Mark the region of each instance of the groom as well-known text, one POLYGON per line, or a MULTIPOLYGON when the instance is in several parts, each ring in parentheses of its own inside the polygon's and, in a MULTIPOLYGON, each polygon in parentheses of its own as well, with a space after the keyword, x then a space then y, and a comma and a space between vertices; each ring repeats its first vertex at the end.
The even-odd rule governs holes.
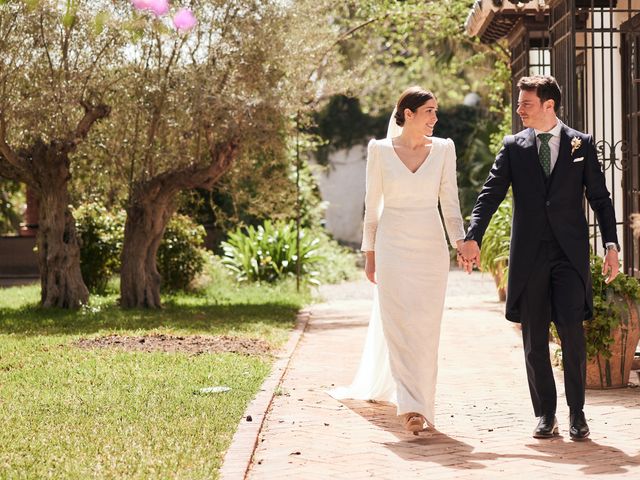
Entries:
POLYGON ((583 411, 585 395, 586 350, 582 321, 592 317, 593 305, 589 253, 589 234, 583 206, 583 194, 595 212, 606 249, 603 271, 608 284, 618 273, 618 245, 615 214, 596 153, 592 137, 564 125, 556 116, 561 103, 561 92, 555 79, 549 75, 520 78, 517 112, 526 129, 514 135, 506 136, 473 210, 470 226, 460 253, 468 265, 479 262, 481 241, 490 219, 512 186, 514 202, 506 314, 508 320, 521 323, 528 381, 533 407, 538 423, 532 435, 536 438, 549 438, 559 433, 556 414, 557 395, 549 354, 548 333, 551 320, 555 324, 562 343, 565 391, 570 413, 570 437, 575 440, 585 439, 590 433, 583 411))

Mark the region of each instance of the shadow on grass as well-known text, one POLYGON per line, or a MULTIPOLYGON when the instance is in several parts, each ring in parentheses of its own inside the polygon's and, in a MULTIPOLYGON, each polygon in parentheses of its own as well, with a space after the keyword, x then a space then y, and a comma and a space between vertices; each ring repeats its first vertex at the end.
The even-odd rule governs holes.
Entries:
POLYGON ((155 310, 139 309, 120 309, 118 302, 119 291, 117 279, 111 282, 106 292, 100 295, 91 295, 89 304, 78 310, 39 307, 40 285, 0 289, 0 334, 16 334, 29 336, 50 335, 88 335, 99 332, 127 331, 139 331, 163 329, 190 334, 227 334, 242 333, 251 336, 269 336, 276 331, 286 330, 293 324, 297 311, 312 298, 308 291, 296 292, 295 283, 285 281, 275 284, 236 284, 219 272, 204 287, 194 291, 163 294, 163 308, 155 310))
POLYGON ((278 326, 293 321, 299 308, 298 304, 266 303, 254 304, 180 306, 168 303, 162 310, 123 310, 114 304, 74 311, 49 309, 43 309, 36 306, 27 306, 20 308, 0 308, 0 334, 47 335, 72 334, 90 334, 105 330, 150 330, 161 328, 180 330, 188 332, 209 333, 213 334, 237 329, 248 330, 254 325, 278 326))

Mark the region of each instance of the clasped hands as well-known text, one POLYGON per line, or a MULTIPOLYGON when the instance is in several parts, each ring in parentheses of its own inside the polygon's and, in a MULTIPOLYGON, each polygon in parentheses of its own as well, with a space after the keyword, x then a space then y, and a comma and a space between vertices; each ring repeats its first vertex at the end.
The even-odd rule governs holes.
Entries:
MULTIPOLYGON (((480 262, 480 249, 476 241, 472 240, 463 241, 463 240, 456 241, 457 259, 458 265, 470 274, 475 266, 479 266, 480 262)), ((615 279, 619 272, 619 265, 618 252, 612 249, 607 251, 603 261, 602 274, 605 278, 605 283, 609 284, 615 279)))
POLYGON ((473 270, 474 266, 479 266, 480 262, 480 249, 478 243, 474 240, 458 240, 456 243, 457 260, 458 266, 464 269, 469 275, 473 270))

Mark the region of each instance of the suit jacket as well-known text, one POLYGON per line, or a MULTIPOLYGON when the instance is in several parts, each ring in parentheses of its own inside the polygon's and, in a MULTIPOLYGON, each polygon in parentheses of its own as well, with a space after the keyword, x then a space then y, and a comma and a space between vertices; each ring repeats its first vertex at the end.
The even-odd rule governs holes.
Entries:
POLYGON ((562 125, 558 158, 550 177, 546 179, 539 160, 534 129, 530 128, 505 138, 473 210, 469 229, 466 238, 476 240, 479 245, 491 218, 511 187, 513 191, 513 213, 506 311, 506 318, 519 323, 518 300, 535 265, 535 258, 543 232, 548 225, 561 248, 582 279, 586 294, 585 319, 593 317, 593 303, 590 268, 590 248, 588 227, 583 206, 584 195, 596 215, 604 243, 617 241, 615 213, 596 152, 592 136, 577 131, 562 125), (571 141, 575 138, 580 139, 581 145, 572 153, 571 141))

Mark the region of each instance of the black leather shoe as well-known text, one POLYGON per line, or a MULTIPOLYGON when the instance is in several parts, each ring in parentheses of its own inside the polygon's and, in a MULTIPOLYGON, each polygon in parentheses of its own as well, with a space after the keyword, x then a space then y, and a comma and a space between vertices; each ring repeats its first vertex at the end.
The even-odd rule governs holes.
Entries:
POLYGON ((533 435, 534 438, 542 438, 540 439, 551 438, 559 434, 558 424, 556 416, 553 414, 543 414, 539 419, 538 424, 535 429, 533 435))
POLYGON ((590 433, 583 410, 578 412, 570 414, 570 438, 573 440, 581 440, 586 439, 590 433))

